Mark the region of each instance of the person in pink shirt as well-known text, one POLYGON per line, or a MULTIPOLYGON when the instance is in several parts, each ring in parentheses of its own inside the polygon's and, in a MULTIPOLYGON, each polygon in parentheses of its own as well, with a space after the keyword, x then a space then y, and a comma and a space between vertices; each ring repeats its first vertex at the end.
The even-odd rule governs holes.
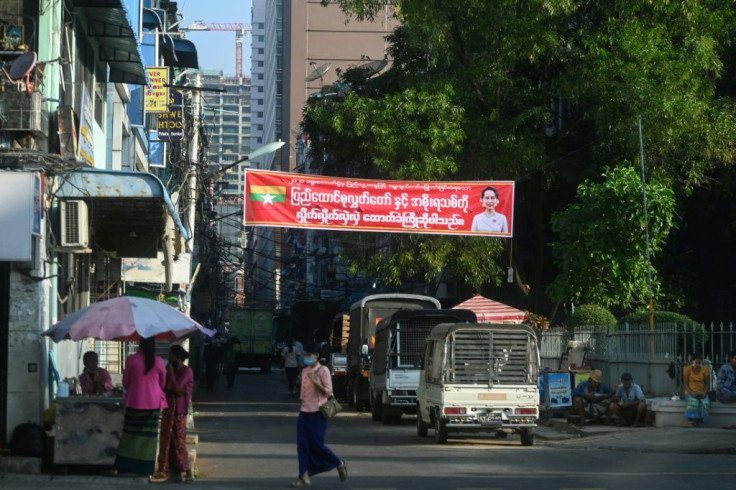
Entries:
POLYGON ((193 482, 194 478, 189 461, 186 443, 186 419, 191 398, 194 378, 192 369, 183 363, 189 358, 189 353, 179 345, 172 345, 169 350, 169 362, 167 368, 166 384, 164 390, 167 397, 168 408, 163 409, 159 441, 158 472, 151 477, 150 482, 166 482, 169 478, 181 483, 181 473, 186 472, 186 482, 193 482))
POLYGON ((340 481, 343 482, 349 477, 346 462, 338 457, 325 443, 325 438, 327 423, 319 410, 319 406, 324 403, 332 393, 332 386, 331 375, 328 368, 320 364, 319 359, 320 348, 318 344, 314 343, 306 347, 303 356, 303 365, 300 396, 301 404, 297 425, 297 444, 299 468, 299 476, 297 480, 291 483, 291 487, 305 487, 311 485, 310 477, 316 474, 337 469, 340 481))
POLYGON ((154 474, 158 433, 158 422, 161 410, 168 407, 164 391, 166 372, 163 359, 155 355, 155 339, 151 337, 140 340, 138 352, 127 358, 123 375, 123 385, 125 389, 125 412, 123 430, 115 461, 115 468, 120 472, 150 475, 154 474))
POLYGON ((83 356, 83 363, 85 367, 82 374, 78 377, 83 394, 93 396, 110 394, 113 390, 113 386, 110 375, 108 371, 98 366, 98 356, 96 352, 92 351, 88 351, 83 356))

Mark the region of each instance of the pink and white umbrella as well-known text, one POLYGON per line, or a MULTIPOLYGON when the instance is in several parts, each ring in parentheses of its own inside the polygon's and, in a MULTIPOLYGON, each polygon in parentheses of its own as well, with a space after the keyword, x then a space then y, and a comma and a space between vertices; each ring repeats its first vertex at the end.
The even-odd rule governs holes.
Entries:
POLYGON ((211 337, 215 332, 202 326, 184 313, 164 303, 140 297, 124 296, 98 302, 71 314, 41 334, 51 338, 57 342, 65 339, 78 340, 89 338, 104 340, 133 341, 141 338, 154 337, 159 340, 172 340, 185 338, 198 332, 211 337))

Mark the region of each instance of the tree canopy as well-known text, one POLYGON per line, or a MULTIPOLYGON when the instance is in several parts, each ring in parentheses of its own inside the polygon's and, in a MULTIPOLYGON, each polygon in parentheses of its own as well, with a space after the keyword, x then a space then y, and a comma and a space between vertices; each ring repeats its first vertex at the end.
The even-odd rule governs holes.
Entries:
MULTIPOLYGON (((648 0, 615 0, 607 2, 582 2, 567 0, 397 0, 390 2, 401 25, 389 38, 392 68, 369 80, 348 69, 342 80, 349 88, 343 101, 314 100, 305 109, 305 126, 313 140, 312 156, 325 174, 389 178, 478 180, 507 179, 517 181, 516 226, 513 242, 505 244, 499 239, 476 239, 383 237, 368 241, 386 252, 382 269, 363 259, 366 249, 353 248, 357 262, 400 282, 416 274, 423 278, 451 267, 459 282, 474 287, 499 283, 503 265, 511 265, 525 275, 522 281, 531 285, 531 310, 579 297, 624 309, 646 298, 646 282, 642 290, 640 245, 637 241, 629 252, 617 241, 639 231, 642 215, 634 215, 637 202, 624 201, 631 232, 612 240, 610 226, 625 226, 624 217, 593 227, 593 209, 612 211, 617 187, 635 186, 630 168, 639 165, 638 117, 645 121, 646 169, 653 206, 649 214, 658 248, 664 247, 674 219, 669 193, 681 203, 698 188, 711 184, 711 175, 734 164, 736 127, 734 68, 735 1, 660 2, 648 0), (548 242, 574 243, 575 234, 584 234, 590 248, 577 247, 579 252, 606 258, 596 265, 604 284, 570 282, 574 260, 555 249, 559 264, 551 263, 548 242), (490 263, 481 271, 460 258, 476 255, 490 263), (515 247, 511 264, 505 251, 515 247)), ((383 0, 323 0, 322 4, 337 3, 350 19, 371 19, 387 5, 383 0)))

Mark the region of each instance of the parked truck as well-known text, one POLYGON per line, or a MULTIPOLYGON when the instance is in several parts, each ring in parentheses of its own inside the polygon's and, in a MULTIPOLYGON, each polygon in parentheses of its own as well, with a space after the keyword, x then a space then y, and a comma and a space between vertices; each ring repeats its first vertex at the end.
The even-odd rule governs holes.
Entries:
POLYGON ((255 368, 260 368, 262 373, 267 373, 271 372, 273 341, 274 343, 273 326, 273 313, 271 309, 249 308, 230 311, 230 336, 238 339, 241 351, 238 360, 238 367, 255 368))
POLYGON ((539 357, 536 334, 533 329, 525 325, 448 323, 435 326, 428 337, 423 357, 417 394, 417 433, 419 437, 426 437, 429 428, 434 428, 436 443, 446 443, 450 432, 491 432, 503 437, 511 433, 520 433, 522 446, 532 446, 539 413, 539 357))
POLYGON ((380 294, 367 296, 351 305, 347 352, 347 388, 349 405, 360 411, 369 407, 369 384, 368 380, 371 364, 371 357, 369 352, 375 348, 375 333, 377 324, 383 319, 398 311, 407 310, 440 309, 440 303, 437 299, 427 296, 410 294, 394 293, 392 294, 380 294))
POLYGON ((439 310, 409 310, 399 311, 384 319, 376 327, 375 348, 372 352, 372 360, 369 378, 369 394, 371 410, 373 420, 380 420, 386 425, 399 423, 403 414, 416 414, 416 394, 419 382, 420 364, 426 340, 432 328, 440 323, 477 323, 476 314, 469 310, 457 309, 441 309, 439 310))

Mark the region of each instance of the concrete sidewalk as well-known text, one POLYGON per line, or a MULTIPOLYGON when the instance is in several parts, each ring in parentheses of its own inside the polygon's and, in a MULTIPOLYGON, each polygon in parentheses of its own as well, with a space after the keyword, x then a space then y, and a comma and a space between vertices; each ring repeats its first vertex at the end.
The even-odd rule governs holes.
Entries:
POLYGON ((736 454, 736 430, 718 428, 668 427, 659 428, 651 427, 636 428, 630 427, 614 427, 602 425, 587 425, 583 427, 570 426, 564 419, 551 419, 546 426, 537 427, 536 435, 541 445, 565 448, 591 448, 615 450, 646 452, 709 454, 736 454))

